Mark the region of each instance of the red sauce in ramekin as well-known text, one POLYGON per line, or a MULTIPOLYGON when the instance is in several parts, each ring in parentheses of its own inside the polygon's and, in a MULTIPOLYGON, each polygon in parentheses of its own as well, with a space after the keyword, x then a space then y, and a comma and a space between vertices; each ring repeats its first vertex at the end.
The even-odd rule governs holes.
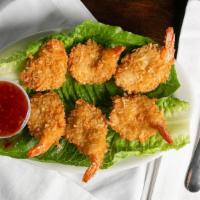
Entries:
POLYGON ((0 137, 8 137, 13 135, 18 132, 21 128, 26 117, 28 112, 28 104, 26 95, 23 92, 18 86, 13 83, 6 81, 0 81, 0 137))

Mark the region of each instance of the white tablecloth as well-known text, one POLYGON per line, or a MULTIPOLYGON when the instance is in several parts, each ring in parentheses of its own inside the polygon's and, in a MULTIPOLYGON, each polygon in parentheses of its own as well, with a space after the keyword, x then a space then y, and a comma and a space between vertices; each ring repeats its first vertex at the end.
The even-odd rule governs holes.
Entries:
MULTIPOLYGON (((74 200, 78 199, 85 200, 93 199, 106 200, 119 200, 123 199, 130 200, 144 200, 148 199, 157 200, 177 200, 200 199, 200 193, 192 194, 186 191, 184 187, 184 179, 186 170, 191 156, 197 127, 199 106, 197 101, 200 93, 200 55, 200 1, 191 0, 188 6, 180 38, 178 57, 178 62, 184 67, 188 74, 193 80, 193 86, 196 90, 192 117, 191 144, 187 147, 176 153, 172 152, 164 156, 162 159, 148 165, 144 165, 138 168, 128 170, 116 173, 97 174, 95 178, 88 184, 83 184, 79 182, 81 174, 69 174, 62 176, 57 172, 34 166, 21 160, 12 159, 7 157, 0 157, 0 200, 46 200, 65 199, 74 200)), ((7 43, 39 31, 61 27, 68 27, 79 23, 85 19, 92 18, 92 16, 82 4, 79 0, 0 0, 0 48, 6 45, 7 43)))
POLYGON ((200 193, 191 193, 185 189, 184 185, 184 181, 186 173, 196 141, 197 141, 197 132, 198 124, 200 116, 200 1, 196 0, 190 0, 187 6, 186 11, 179 42, 179 49, 178 53, 177 60, 181 67, 184 67, 184 70, 188 76, 188 80, 190 78, 193 89, 194 95, 192 101, 190 124, 190 128, 191 144, 177 152, 171 152, 163 157, 158 171, 155 185, 152 192, 152 199, 155 200, 200 200, 200 193))

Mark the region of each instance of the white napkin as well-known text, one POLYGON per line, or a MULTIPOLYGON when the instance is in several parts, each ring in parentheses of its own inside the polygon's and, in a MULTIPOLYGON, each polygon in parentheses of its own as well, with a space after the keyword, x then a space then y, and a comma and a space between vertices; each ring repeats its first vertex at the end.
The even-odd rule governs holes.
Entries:
MULTIPOLYGON (((119 200, 124 199, 129 200, 139 200, 141 197, 145 179, 146 167, 145 165, 139 168, 131 169, 117 173, 99 173, 87 184, 81 184, 81 178, 82 174, 69 174, 62 176, 55 172, 33 166, 21 160, 12 159, 7 157, 0 157, 0 200, 25 200, 29 199, 40 200, 50 199, 54 200, 61 199, 65 199, 74 200, 79 199, 83 200, 88 199, 94 200, 96 196, 100 200, 119 200)), ((85 19, 92 19, 93 17, 79 0, 12 0, 0 0, 0 48, 1 48, 11 42, 37 32, 60 27, 66 28, 79 23, 85 19)))
POLYGON ((90 13, 79 0, 18 0, 1 0, 0 3, 0 48, 6 44, 32 34, 45 30, 57 28, 68 27, 73 26, 80 23, 85 19, 93 19, 93 17, 90 13))
POLYGON ((49 170, 45 170, 39 167, 33 166, 23 161, 6 157, 1 157, 0 162, 0 199, 3 200, 64 200, 62 199, 71 200, 98 200, 93 196, 91 195, 83 189, 68 178, 66 177, 62 177, 61 175, 54 171, 49 170))
POLYGON ((184 181, 186 173, 191 157, 192 152, 196 141, 197 130, 200 113, 200 1, 196 0, 192 0, 188 2, 188 3, 181 32, 179 43, 179 47, 178 56, 177 60, 181 67, 184 67, 185 72, 188 76, 188 79, 192 80, 192 86, 194 93, 194 97, 191 103, 192 104, 191 117, 190 132, 191 140, 191 144, 181 150, 177 152, 171 152, 163 157, 159 168, 158 173, 152 195, 149 199, 156 200, 195 200, 200 199, 200 193, 191 193, 185 189, 184 185, 184 181))

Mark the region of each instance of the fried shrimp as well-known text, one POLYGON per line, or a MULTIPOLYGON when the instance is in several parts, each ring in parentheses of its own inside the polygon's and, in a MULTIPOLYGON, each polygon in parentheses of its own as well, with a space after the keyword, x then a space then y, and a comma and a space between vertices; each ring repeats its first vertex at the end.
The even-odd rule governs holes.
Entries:
POLYGON ((61 87, 65 80, 65 75, 67 71, 67 63, 68 59, 64 46, 63 42, 60 41, 56 39, 51 39, 45 44, 41 47, 37 55, 28 59, 25 70, 20 74, 20 77, 26 87, 28 87, 37 91, 42 91, 55 89, 61 87))
POLYGON ((169 76, 172 64, 174 63, 174 51, 175 53, 174 47, 175 37, 174 32, 172 27, 168 27, 166 31, 165 42, 165 46, 161 48, 156 44, 149 44, 135 50, 130 54, 127 55, 123 58, 121 63, 117 69, 115 76, 115 80, 117 85, 121 87, 129 93, 143 93, 151 91, 158 87, 160 83, 166 82, 169 76))
POLYGON ((31 135, 37 137, 35 138, 39 139, 39 143, 31 149, 28 153, 28 157, 32 157, 37 156, 44 153, 54 144, 59 144, 59 139, 64 135, 65 131, 65 124, 66 126, 64 108, 62 102, 57 94, 53 92, 48 92, 50 93, 43 94, 39 93, 31 97, 31 113, 30 118, 28 122, 28 126, 31 135))
POLYGON ((65 135, 67 140, 72 143, 76 145, 79 150, 84 154, 88 156, 91 161, 91 165, 86 171, 83 177, 83 181, 86 182, 91 178, 100 167, 104 157, 104 155, 107 149, 106 139, 107 129, 107 125, 106 120, 99 109, 94 106, 89 104, 82 100, 78 100, 76 103, 75 109, 71 112, 67 119, 65 135))
POLYGON ((156 99, 150 99, 145 96, 128 96, 126 97, 117 97, 114 101, 114 106, 112 111, 110 115, 110 119, 109 123, 114 130, 119 133, 122 138, 130 140, 138 140, 142 143, 146 141, 149 137, 155 135, 158 131, 165 140, 170 144, 174 143, 173 142, 169 134, 166 129, 166 125, 163 113, 159 109, 156 105, 156 99))
POLYGON ((116 71, 117 63, 121 53, 124 51, 125 47, 121 46, 119 46, 112 48, 104 48, 100 45, 98 45, 95 41, 89 40, 84 44, 79 44, 76 46, 72 48, 69 58, 69 69, 73 77, 79 82, 83 84, 100 84, 110 79, 115 72, 116 71))

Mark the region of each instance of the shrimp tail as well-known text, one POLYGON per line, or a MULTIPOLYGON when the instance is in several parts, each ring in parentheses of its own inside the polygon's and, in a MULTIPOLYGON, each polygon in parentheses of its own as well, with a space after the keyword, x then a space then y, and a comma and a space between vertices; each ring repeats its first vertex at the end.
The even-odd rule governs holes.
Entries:
POLYGON ((33 148, 28 151, 28 157, 31 158, 32 158, 46 152, 46 151, 50 148, 43 144, 39 144, 33 147, 33 148))
POLYGON ((82 179, 83 182, 88 182, 88 181, 95 173, 100 167, 100 163, 97 159, 93 159, 91 166, 88 168, 84 174, 83 178, 82 179))
POLYGON ((170 135, 166 129, 162 126, 158 124, 151 124, 151 127, 157 129, 158 130, 160 134, 163 138, 168 144, 173 144, 173 141, 170 135))
POLYGON ((115 56, 118 57, 125 49, 125 47, 123 46, 117 46, 112 49, 115 53, 115 56))
POLYGON ((174 55, 175 51, 174 47, 175 43, 175 36, 174 32, 173 27, 168 27, 166 30, 165 41, 165 45, 161 50, 161 59, 163 59, 167 62, 172 62, 173 64, 174 60, 174 55))

